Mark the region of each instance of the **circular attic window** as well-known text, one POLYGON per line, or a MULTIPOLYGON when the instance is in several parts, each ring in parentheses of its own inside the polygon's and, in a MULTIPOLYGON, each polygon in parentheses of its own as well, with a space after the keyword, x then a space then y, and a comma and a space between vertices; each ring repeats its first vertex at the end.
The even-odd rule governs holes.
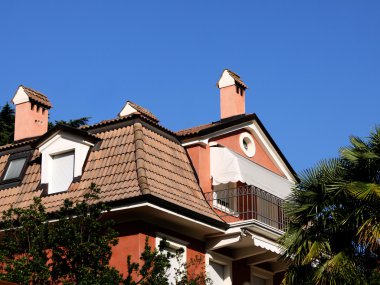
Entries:
POLYGON ((254 141, 252 136, 248 133, 242 133, 240 136, 239 143, 240 141, 240 146, 242 150, 248 157, 252 157, 255 155, 256 149, 254 141))

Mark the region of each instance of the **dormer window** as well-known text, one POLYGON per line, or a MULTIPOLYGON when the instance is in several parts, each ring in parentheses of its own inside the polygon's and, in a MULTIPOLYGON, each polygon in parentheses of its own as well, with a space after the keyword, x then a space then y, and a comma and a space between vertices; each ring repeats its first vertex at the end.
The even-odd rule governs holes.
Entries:
POLYGON ((56 193, 66 191, 69 187, 74 177, 74 171, 75 151, 70 151, 66 152, 60 154, 52 155, 51 178, 51 185, 49 185, 49 193, 56 193))
POLYGON ((74 180, 79 178, 82 174, 83 169, 88 153, 90 149, 98 139, 87 132, 65 126, 58 126, 42 137, 36 142, 36 146, 42 154, 41 169, 41 184, 44 189, 43 195, 48 195, 70 190, 70 186, 74 180))

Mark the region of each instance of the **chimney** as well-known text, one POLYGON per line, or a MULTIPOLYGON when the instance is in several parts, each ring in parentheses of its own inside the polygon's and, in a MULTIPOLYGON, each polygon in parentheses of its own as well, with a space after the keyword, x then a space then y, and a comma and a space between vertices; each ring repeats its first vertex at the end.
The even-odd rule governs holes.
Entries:
POLYGON ((220 101, 221 119, 223 119, 237 115, 245 114, 245 92, 248 87, 240 78, 237 74, 227 69, 225 69, 222 74, 217 84, 217 85, 220 90, 220 101))
POLYGON ((36 137, 40 136, 47 132, 48 128, 48 114, 49 110, 52 106, 50 102, 46 96, 41 93, 30 88, 25 87, 21 85, 18 88, 15 95, 12 100, 12 102, 15 106, 15 120, 14 141, 19 141, 25 139, 36 137))

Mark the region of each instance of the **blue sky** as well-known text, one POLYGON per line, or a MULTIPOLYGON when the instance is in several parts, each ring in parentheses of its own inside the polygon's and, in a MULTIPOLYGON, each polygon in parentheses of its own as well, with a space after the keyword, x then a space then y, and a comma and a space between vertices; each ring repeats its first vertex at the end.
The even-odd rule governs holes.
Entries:
POLYGON ((250 88, 247 94, 246 111, 258 115, 289 161, 297 171, 310 167, 321 159, 337 155, 338 148, 348 144, 348 135, 366 136, 375 125, 379 124, 380 86, 380 1, 282 1, 197 1, 68 1, 7 1, 0 1, 0 106, 10 100, 19 84, 34 88, 47 95, 55 106, 51 113, 51 120, 78 118, 82 116, 92 116, 91 123, 115 117, 126 101, 130 100, 151 110, 167 128, 177 130, 219 119, 219 92, 215 85, 223 68, 229 68, 239 74, 250 88))

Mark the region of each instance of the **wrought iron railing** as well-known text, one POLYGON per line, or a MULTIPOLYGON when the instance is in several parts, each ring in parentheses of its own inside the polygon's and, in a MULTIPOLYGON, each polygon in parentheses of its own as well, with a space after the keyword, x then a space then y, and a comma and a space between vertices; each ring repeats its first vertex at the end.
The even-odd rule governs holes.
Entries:
POLYGON ((205 194, 207 201, 217 210, 221 217, 230 222, 244 220, 256 220, 278 229, 285 231, 287 220, 284 213, 283 206, 283 200, 276 196, 254 186, 244 186, 233 189, 218 190, 205 194))

